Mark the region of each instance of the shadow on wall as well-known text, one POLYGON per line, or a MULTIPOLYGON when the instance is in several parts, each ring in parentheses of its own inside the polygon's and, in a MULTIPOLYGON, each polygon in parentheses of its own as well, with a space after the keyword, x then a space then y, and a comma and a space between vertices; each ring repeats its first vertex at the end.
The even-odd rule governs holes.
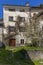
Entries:
POLYGON ((1 57, 0 63, 11 65, 35 65, 30 58, 25 50, 23 49, 17 52, 14 52, 3 49, 2 51, 0 48, 0 59, 1 57))

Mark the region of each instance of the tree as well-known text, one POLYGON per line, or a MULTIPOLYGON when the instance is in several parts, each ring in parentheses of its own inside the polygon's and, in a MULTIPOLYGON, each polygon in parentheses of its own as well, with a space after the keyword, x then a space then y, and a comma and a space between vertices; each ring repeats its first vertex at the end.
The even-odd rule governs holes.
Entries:
POLYGON ((41 38, 42 34, 41 35, 42 32, 40 28, 39 16, 38 18, 37 15, 33 17, 32 23, 33 25, 32 24, 33 29, 31 37, 32 39, 33 44, 37 46, 40 46, 41 42, 41 38))

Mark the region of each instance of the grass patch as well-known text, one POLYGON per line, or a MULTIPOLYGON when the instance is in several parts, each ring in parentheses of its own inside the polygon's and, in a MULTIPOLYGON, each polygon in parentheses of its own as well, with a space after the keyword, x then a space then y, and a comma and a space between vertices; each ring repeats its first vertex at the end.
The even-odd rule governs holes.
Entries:
POLYGON ((43 60, 35 60, 33 61, 35 65, 43 65, 43 60))
POLYGON ((34 64, 30 58, 28 59, 25 58, 25 57, 20 51, 14 52, 2 49, 0 51, 0 64, 4 65, 8 64, 9 65, 34 65, 34 64))
POLYGON ((43 63, 39 63, 42 62, 43 62, 43 60, 38 60, 32 61, 30 58, 30 56, 28 60, 24 58, 26 57, 20 52, 22 49, 29 50, 43 50, 43 48, 41 48, 37 47, 39 48, 35 47, 22 46, 16 48, 12 47, 8 47, 8 46, 4 49, 0 49, 0 65, 43 65, 43 63))
POLYGON ((11 47, 7 46, 6 49, 7 50, 11 50, 15 52, 16 52, 22 49, 29 50, 43 50, 43 48, 41 47, 33 47, 25 46, 15 47, 11 47))

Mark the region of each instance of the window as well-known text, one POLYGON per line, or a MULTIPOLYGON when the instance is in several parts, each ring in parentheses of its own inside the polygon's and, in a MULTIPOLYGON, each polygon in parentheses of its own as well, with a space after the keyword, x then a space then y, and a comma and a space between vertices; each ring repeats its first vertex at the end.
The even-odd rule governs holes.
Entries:
POLYGON ((9 9, 9 11, 15 11, 15 9, 9 9))
POLYGON ((42 32, 43 30, 43 25, 42 27, 42 32))
POLYGON ((21 32, 25 32, 25 27, 19 27, 19 31, 21 32))
POLYGON ((24 39, 21 39, 21 44, 24 44, 24 39))
POLYGON ((10 32, 15 32, 16 29, 14 28, 16 27, 10 26, 9 29, 10 32))
POLYGON ((25 21, 25 17, 20 17, 21 22, 22 21, 25 21))
POLYGON ((9 21, 13 21, 13 16, 9 16, 9 21))
POLYGON ((21 12, 25 12, 25 10, 23 9, 21 10, 19 11, 21 12))
POLYGON ((37 13, 33 13, 33 16, 37 15, 35 14, 37 13))
POLYGON ((3 23, 0 23, 0 27, 3 27, 3 23))
POLYGON ((25 19, 26 18, 22 17, 22 21, 25 21, 25 19))

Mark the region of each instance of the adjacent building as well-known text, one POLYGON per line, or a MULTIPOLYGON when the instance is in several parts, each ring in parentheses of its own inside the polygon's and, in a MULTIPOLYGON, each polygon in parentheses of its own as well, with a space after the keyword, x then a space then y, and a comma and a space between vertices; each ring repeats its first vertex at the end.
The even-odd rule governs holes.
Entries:
POLYGON ((3 44, 2 40, 3 42, 3 30, 4 26, 3 19, 0 19, 0 46, 2 46, 2 42, 3 44))

